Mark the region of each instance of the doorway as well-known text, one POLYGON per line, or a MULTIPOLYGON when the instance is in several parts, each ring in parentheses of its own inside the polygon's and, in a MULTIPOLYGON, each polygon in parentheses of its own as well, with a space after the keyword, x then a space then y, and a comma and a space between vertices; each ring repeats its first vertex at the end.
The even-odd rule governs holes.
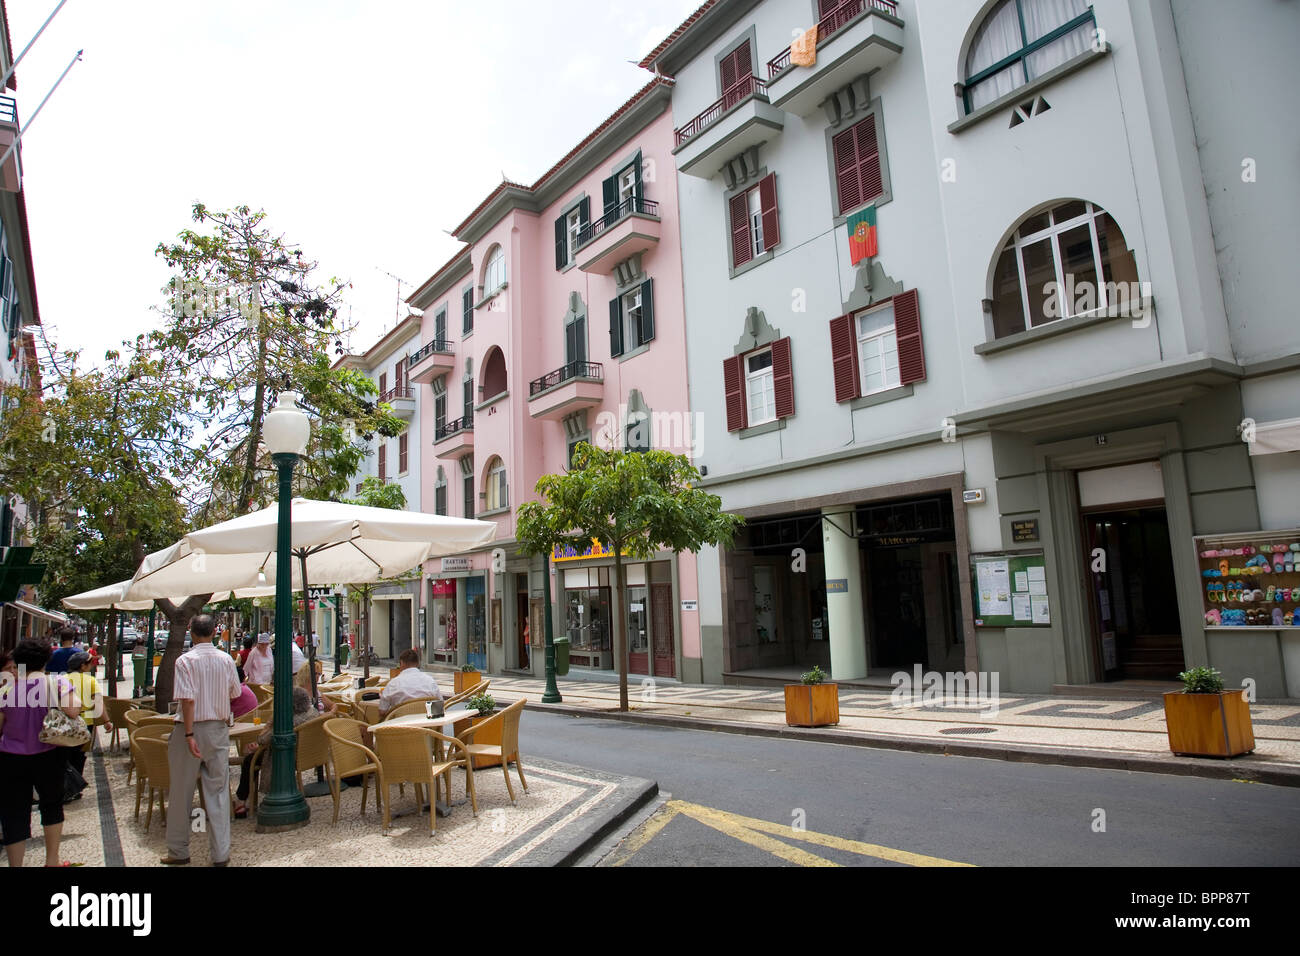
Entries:
POLYGON ((1174 680, 1185 665, 1168 522, 1163 504, 1112 510, 1088 510, 1082 514, 1086 552, 1084 558, 1088 574, 1096 672, 1106 681, 1127 679, 1174 680))
POLYGON ((529 611, 529 595, 527 589, 527 575, 522 575, 520 586, 525 589, 517 592, 516 599, 516 629, 518 670, 531 670, 530 647, 529 611))

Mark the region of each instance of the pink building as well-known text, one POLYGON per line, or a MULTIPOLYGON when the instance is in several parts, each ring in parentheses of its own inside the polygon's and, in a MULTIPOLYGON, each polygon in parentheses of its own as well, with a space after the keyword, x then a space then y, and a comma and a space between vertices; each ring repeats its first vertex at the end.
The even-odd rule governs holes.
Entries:
MULTIPOLYGON (((474 663, 487 670, 543 673, 543 560, 520 555, 514 542, 514 508, 530 499, 540 476, 564 470, 578 442, 691 454, 692 434, 686 379, 684 316, 669 80, 656 77, 531 186, 502 182, 452 233, 468 245, 432 275, 407 301, 423 313, 422 346, 407 361, 421 407, 422 494, 424 510, 496 521, 499 529, 495 550, 444 560, 424 570, 425 657, 431 662, 474 663)), ((551 577, 556 636, 570 636, 574 667, 614 670, 612 614, 626 614, 632 674, 699 681, 701 672, 695 556, 666 554, 630 567, 623 600, 611 592, 612 558, 598 555, 559 557, 551 577)))

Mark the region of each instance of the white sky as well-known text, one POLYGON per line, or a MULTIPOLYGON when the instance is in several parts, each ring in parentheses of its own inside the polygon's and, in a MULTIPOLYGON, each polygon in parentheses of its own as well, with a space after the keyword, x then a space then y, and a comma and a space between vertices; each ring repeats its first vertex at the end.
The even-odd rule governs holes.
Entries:
MULTIPOLYGON (((396 0, 70 0, 18 68, 18 114, 25 123, 78 48, 86 51, 23 138, 24 175, 42 321, 60 348, 83 347, 89 360, 154 325, 167 270, 153 249, 191 224, 189 210, 197 199, 216 209, 243 203, 269 211, 268 224, 320 262, 324 274, 352 280, 348 301, 361 328, 349 345, 354 352, 367 347, 394 324, 398 284, 378 269, 404 278, 403 299, 458 248, 447 234, 503 177, 531 183, 651 77, 636 62, 698 6, 699 0, 607 3, 600 0, 465 2, 396 0)), ((15 56, 26 45, 58 0, 7 0, 15 56)))

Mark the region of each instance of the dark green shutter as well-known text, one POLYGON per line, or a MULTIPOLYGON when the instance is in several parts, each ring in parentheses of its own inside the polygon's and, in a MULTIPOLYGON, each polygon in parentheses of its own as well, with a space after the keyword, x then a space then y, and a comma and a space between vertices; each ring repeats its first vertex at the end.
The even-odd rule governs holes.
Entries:
POLYGON ((624 351, 622 328, 622 322, 621 299, 616 297, 609 302, 610 319, 610 343, 611 357, 617 357, 622 355, 624 351))
POLYGON ((609 216, 615 210, 618 204, 617 176, 613 176, 603 180, 602 187, 604 209, 605 216, 609 216))
POLYGON ((555 236, 556 270, 563 269, 568 263, 568 255, 566 225, 566 215, 561 215, 555 222, 555 236))
POLYGON ((580 217, 582 229, 586 229, 591 223, 590 215, 590 202, 589 198, 584 196, 580 202, 580 217))
POLYGON ((653 339, 655 334, 653 303, 653 279, 646 279, 641 286, 641 317, 640 340, 639 344, 643 344, 653 339))

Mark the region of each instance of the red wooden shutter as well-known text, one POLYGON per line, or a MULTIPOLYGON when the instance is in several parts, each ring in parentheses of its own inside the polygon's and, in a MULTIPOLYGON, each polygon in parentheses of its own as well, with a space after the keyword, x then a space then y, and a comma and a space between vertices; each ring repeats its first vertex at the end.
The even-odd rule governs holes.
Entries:
POLYGON ((793 392, 790 337, 774 341, 771 347, 772 354, 775 407, 775 414, 778 419, 792 416, 795 410, 793 392))
POLYGON ((773 172, 758 183, 764 250, 770 249, 780 243, 780 235, 777 194, 775 176, 773 172))
POLYGON ((724 94, 732 88, 736 82, 736 72, 735 53, 733 52, 722 59, 720 63, 720 84, 724 94))
POLYGON ((723 371, 727 427, 728 431, 736 431, 747 427, 747 418, 744 393, 744 377, 742 371, 742 356, 734 356, 724 360, 723 371))
POLYGON ((850 129, 833 137, 833 146, 834 162, 840 213, 846 215, 860 205, 863 200, 857 169, 855 135, 854 129, 850 129))
POLYGON ((735 61, 736 83, 740 83, 751 77, 753 72, 749 42, 745 41, 733 54, 735 61))
POLYGON ((381 442, 378 451, 378 477, 381 482, 385 480, 387 475, 386 468, 386 444, 381 442))
POLYGON ((381 373, 379 381, 379 387, 380 399, 382 400, 387 391, 387 373, 381 373))
POLYGON ((747 191, 734 196, 730 201, 730 210, 733 258, 733 267, 737 267, 753 259, 753 246, 748 214, 747 191))
POLYGON ((836 402, 842 402, 858 397, 860 393, 860 378, 853 315, 843 315, 830 321, 830 333, 835 395, 836 402))
POLYGON ((919 309, 918 294, 916 290, 910 290, 893 297, 895 329, 899 360, 900 383, 904 385, 925 380, 926 374, 919 309))
POLYGON ((866 202, 881 195, 883 191, 883 185, 874 115, 868 117, 854 127, 859 175, 861 186, 861 201, 866 202))
POLYGON ((408 472, 408 435, 404 433, 399 436, 399 474, 408 472))

